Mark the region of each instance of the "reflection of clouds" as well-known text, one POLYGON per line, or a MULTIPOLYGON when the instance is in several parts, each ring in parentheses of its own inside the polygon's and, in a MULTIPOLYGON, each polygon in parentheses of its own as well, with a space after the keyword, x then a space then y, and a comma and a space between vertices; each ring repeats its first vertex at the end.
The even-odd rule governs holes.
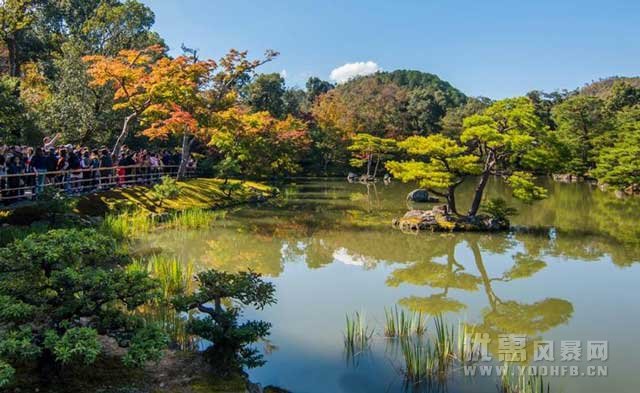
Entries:
POLYGON ((349 251, 345 248, 339 248, 334 251, 333 254, 334 261, 342 263, 346 265, 361 266, 367 266, 372 263, 366 257, 359 255, 353 255, 349 254, 349 251))

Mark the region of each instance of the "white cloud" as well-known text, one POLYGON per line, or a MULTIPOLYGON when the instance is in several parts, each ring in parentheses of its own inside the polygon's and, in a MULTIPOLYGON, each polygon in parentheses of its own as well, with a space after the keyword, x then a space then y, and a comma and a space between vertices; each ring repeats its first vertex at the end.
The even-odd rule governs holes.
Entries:
POLYGON ((375 62, 371 61, 361 62, 348 63, 336 68, 331 71, 330 78, 338 83, 343 83, 354 77, 359 76, 367 75, 375 73, 381 70, 381 68, 375 62))
POLYGON ((287 73, 286 69, 284 69, 280 72, 280 76, 284 79, 286 79, 288 74, 287 73))
POLYGON ((364 256, 357 254, 350 254, 348 250, 344 248, 341 248, 334 250, 333 255, 334 261, 342 263, 346 265, 359 266, 371 267, 375 265, 377 261, 369 257, 364 256))

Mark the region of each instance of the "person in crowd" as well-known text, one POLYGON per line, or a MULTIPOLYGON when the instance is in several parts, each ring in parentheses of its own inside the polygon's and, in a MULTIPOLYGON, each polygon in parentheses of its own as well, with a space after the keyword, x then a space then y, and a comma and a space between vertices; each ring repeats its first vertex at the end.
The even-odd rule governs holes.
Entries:
POLYGON ((31 161, 31 166, 36 174, 36 183, 35 194, 38 194, 42 192, 44 188, 46 176, 48 168, 48 161, 46 156, 45 158, 44 152, 42 148, 38 147, 35 151, 35 153, 31 161))
POLYGON ((24 173, 24 165, 21 158, 18 154, 12 155, 12 157, 7 166, 7 186, 9 190, 8 194, 8 198, 14 200, 9 202, 15 201, 18 197, 24 193, 24 190, 21 186, 21 178, 20 174, 24 173))
POLYGON ((94 149, 91 153, 90 158, 91 178, 91 182, 93 191, 99 187, 100 173, 99 169, 100 167, 100 156, 98 150, 94 149))
POLYGON ((56 182, 63 185, 63 189, 67 192, 70 192, 70 177, 67 171, 69 168, 68 158, 68 154, 66 149, 60 150, 56 167, 56 171, 58 174, 56 178, 56 182))
POLYGON ((57 171, 57 164, 59 156, 57 153, 55 148, 50 148, 47 155, 46 160, 47 169, 46 180, 49 183, 54 183, 57 175, 55 172, 57 171))
POLYGON ((82 182, 82 186, 81 188, 83 192, 90 191, 92 186, 92 172, 91 157, 90 153, 87 149, 83 149, 82 154, 80 161, 81 174, 82 182))
POLYGON ((69 188, 71 192, 75 194, 80 192, 82 179, 81 164, 81 160, 79 156, 79 152, 75 151, 72 145, 66 145, 69 150, 68 157, 68 169, 70 169, 69 178, 69 188))
POLYGON ((6 173, 7 175, 6 169, 6 165, 4 151, 3 149, 3 154, 0 154, 0 200, 5 200, 3 199, 7 197, 6 192, 6 180, 7 182, 6 173))
MULTIPOLYGON (((61 138, 60 133, 54 136, 44 138, 41 147, 0 145, 0 203, 9 204, 36 197, 47 187, 56 187, 69 194, 77 194, 102 189, 107 189, 116 184, 122 186, 130 184, 149 184, 159 181, 161 174, 174 175, 181 160, 181 153, 167 150, 156 152, 145 149, 136 152, 126 146, 122 147, 120 155, 115 164, 108 148, 92 149, 85 146, 76 146, 69 144, 62 146, 55 146, 61 138)), ((191 171, 195 170, 197 162, 194 158, 189 158, 187 168, 191 171)))
POLYGON ((100 155, 100 168, 102 168, 100 171, 100 176, 101 188, 107 189, 111 187, 112 181, 113 171, 112 166, 113 168, 113 163, 109 149, 103 148, 100 155))
POLYGON ((55 148, 55 144, 58 139, 60 138, 60 134, 58 132, 53 138, 47 137, 46 136, 43 140, 43 149, 46 151, 55 148))

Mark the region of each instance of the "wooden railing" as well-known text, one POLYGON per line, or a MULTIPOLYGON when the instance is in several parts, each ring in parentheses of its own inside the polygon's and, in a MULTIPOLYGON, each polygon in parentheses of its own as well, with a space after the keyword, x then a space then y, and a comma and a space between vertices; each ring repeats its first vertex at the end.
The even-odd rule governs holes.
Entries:
MULTIPOLYGON (((40 171, 34 170, 30 172, 17 174, 0 174, 0 205, 9 205, 24 200, 33 199, 47 187, 56 187, 70 195, 75 195, 126 186, 152 184, 156 183, 164 176, 177 177, 179 165, 167 165, 160 167, 145 167, 137 165, 120 166, 78 169, 59 171, 40 171)), ((192 177, 195 172, 194 168, 187 168, 186 177, 192 177)))

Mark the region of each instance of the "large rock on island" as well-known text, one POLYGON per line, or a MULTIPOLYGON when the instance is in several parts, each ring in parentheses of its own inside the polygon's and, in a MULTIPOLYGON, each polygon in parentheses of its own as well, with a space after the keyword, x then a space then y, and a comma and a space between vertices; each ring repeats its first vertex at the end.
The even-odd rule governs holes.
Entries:
POLYGON ((411 191, 407 196, 407 200, 412 202, 423 203, 431 203, 438 202, 439 200, 429 195, 428 191, 424 189, 418 189, 411 191))
POLYGON ((410 232, 417 232, 426 230, 431 231, 497 231, 509 229, 510 223, 506 220, 500 220, 487 215, 477 215, 472 217, 455 215, 449 212, 446 205, 437 206, 430 210, 410 210, 402 218, 395 218, 392 222, 393 226, 403 231, 410 232))

